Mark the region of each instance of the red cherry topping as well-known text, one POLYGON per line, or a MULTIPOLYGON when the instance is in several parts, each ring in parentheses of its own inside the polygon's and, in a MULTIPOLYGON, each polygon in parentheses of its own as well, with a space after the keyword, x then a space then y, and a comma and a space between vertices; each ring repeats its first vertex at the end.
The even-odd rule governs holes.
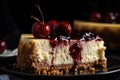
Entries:
POLYGON ((102 16, 101 13, 97 12, 92 12, 90 16, 90 20, 96 22, 100 22, 102 20, 102 16))
POLYGON ((52 31, 55 32, 55 29, 58 24, 58 21, 54 20, 50 20, 48 23, 48 25, 50 25, 52 31))
POLYGON ((55 20, 51 20, 47 23, 45 25, 44 20, 44 18, 41 10, 39 5, 36 5, 36 6, 41 14, 42 18, 42 21, 44 22, 42 22, 37 18, 34 16, 32 16, 30 17, 34 19, 38 22, 35 22, 32 26, 32 32, 34 37, 37 38, 52 38, 59 37, 61 35, 66 36, 70 36, 72 31, 72 29, 70 23, 68 21, 64 21, 58 22, 55 20))
POLYGON ((0 53, 2 53, 6 48, 7 50, 7 45, 5 41, 1 40, 0 41, 0 53))
POLYGON ((39 27, 42 25, 40 21, 39 22, 35 22, 32 26, 32 31, 33 35, 35 38, 39 38, 39 27))
POLYGON ((69 22, 67 21, 61 21, 59 24, 61 31, 62 29, 61 33, 66 36, 70 36, 72 31, 72 28, 69 22))
POLYGON ((113 23, 117 22, 117 19, 119 15, 119 13, 110 12, 106 14, 105 17, 105 22, 109 23, 113 23))
POLYGON ((51 30, 49 25, 47 24, 43 24, 40 28, 40 33, 41 37, 48 37, 50 33, 50 29, 51 30))
POLYGON ((42 22, 38 21, 39 22, 35 22, 32 27, 32 32, 35 38, 45 38, 49 36, 50 32, 50 26, 47 24, 43 24, 42 22))
POLYGON ((82 59, 81 54, 82 53, 80 53, 82 49, 81 45, 79 44, 81 43, 77 43, 73 44, 71 47, 70 45, 69 51, 70 49, 70 54, 73 58, 74 59, 74 63, 75 65, 81 62, 81 57, 82 59))

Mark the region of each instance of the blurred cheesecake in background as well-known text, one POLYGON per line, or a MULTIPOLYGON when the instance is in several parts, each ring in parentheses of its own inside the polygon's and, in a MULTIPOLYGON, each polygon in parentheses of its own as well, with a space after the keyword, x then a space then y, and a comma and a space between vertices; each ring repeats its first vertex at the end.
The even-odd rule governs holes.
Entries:
POLYGON ((104 10, 106 11, 100 10, 102 11, 98 10, 94 10, 88 13, 86 13, 86 19, 75 19, 73 22, 74 29, 80 32, 81 33, 85 32, 90 31, 100 36, 104 39, 105 43, 105 44, 107 47, 107 49, 119 49, 120 47, 120 41, 119 43, 120 37, 120 13, 119 11, 111 10, 104 10))
POLYGON ((103 22, 87 21, 77 20, 77 19, 73 21, 73 28, 81 33, 85 32, 90 31, 96 34, 97 34, 103 38, 105 42, 105 45, 109 48, 107 49, 120 48, 120 40, 119 42, 120 38, 120 24, 118 23, 109 23, 105 22, 107 23, 103 22))

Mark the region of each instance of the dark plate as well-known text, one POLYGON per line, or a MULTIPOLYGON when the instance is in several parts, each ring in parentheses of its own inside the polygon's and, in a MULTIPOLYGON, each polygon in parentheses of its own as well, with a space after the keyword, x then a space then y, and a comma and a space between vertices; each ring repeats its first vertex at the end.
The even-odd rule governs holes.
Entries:
POLYGON ((67 80, 72 79, 72 80, 75 79, 73 80, 78 79, 76 80, 81 79, 83 80, 84 79, 86 80, 87 79, 91 80, 89 79, 102 80, 106 79, 113 80, 117 79, 118 80, 118 79, 120 75, 120 57, 115 55, 106 55, 107 59, 108 59, 108 63, 106 64, 108 64, 107 71, 97 71, 94 73, 78 74, 77 75, 73 74, 63 75, 59 76, 49 75, 40 75, 28 73, 16 71, 13 70, 12 67, 9 66, 9 64, 13 64, 16 60, 16 56, 3 58, 3 60, 1 57, 0 61, 1 63, 4 59, 4 64, 1 65, 0 72, 6 74, 8 74, 23 78, 32 79, 36 79, 40 78, 41 80, 44 79, 46 80, 47 79, 51 80, 56 79, 56 80, 67 79, 67 80))

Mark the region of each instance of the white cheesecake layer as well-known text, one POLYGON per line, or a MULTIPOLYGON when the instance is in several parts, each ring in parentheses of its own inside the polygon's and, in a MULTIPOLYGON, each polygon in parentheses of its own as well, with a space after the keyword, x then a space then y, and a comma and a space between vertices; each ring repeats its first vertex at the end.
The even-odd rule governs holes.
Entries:
POLYGON ((105 56, 105 52, 104 52, 106 49, 105 45, 104 47, 104 42, 102 41, 98 41, 93 40, 89 41, 83 41, 81 42, 82 48, 81 52, 82 60, 81 58, 82 63, 90 62, 94 62, 96 60, 102 59, 106 59, 105 56))
POLYGON ((69 45, 64 46, 66 45, 62 44, 59 44, 61 45, 54 47, 56 48, 52 48, 50 44, 49 45, 49 40, 45 39, 42 39, 38 40, 32 40, 35 41, 36 45, 35 44, 36 52, 38 55, 38 59, 39 61, 43 61, 48 64, 50 65, 54 65, 67 64, 73 64, 73 60, 71 56, 68 54, 70 53, 69 50, 69 45))

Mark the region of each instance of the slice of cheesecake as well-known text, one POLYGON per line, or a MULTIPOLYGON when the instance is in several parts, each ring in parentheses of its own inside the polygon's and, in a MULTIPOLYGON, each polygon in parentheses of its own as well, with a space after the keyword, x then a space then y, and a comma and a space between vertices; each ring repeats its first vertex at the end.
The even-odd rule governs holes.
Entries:
POLYGON ((35 39, 33 35, 31 34, 22 34, 20 40, 18 47, 18 52, 16 65, 16 69, 18 69, 22 71, 26 71, 36 73, 38 74, 43 73, 48 73, 51 69, 58 70, 69 70, 74 68, 75 69, 87 69, 94 66, 105 67, 107 66, 107 60, 105 56, 105 52, 106 48, 104 45, 104 41, 101 39, 97 39, 97 38, 89 40, 79 39, 68 39, 62 38, 62 40, 56 38, 54 39, 35 39))

